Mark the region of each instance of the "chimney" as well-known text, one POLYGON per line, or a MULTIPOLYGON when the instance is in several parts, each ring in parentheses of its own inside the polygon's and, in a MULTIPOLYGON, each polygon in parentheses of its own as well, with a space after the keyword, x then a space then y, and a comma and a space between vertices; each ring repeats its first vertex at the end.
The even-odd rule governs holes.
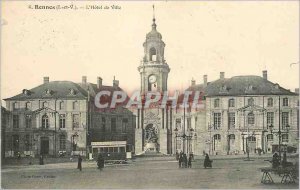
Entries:
POLYGON ((44 84, 49 83, 49 77, 45 77, 43 78, 44 80, 44 84))
POLYGON ((102 78, 101 77, 97 77, 97 88, 99 89, 102 85, 102 78))
POLYGON ((115 80, 115 76, 114 75, 113 86, 114 87, 119 87, 119 80, 115 80))
POLYGON ((299 88, 295 88, 295 93, 299 94, 299 88))
POLYGON ((264 70, 262 71, 263 75, 263 79, 267 80, 267 70, 264 70))
POLYGON ((220 72, 220 79, 224 79, 225 77, 225 72, 220 72))
POLYGON ((193 78, 191 81, 191 86, 195 86, 196 84, 196 82, 193 78))
POLYGON ((82 84, 85 85, 86 85, 87 81, 87 77, 86 76, 82 76, 82 84))
POLYGON ((204 75, 203 78, 203 83, 206 88, 207 85, 207 75, 204 75))

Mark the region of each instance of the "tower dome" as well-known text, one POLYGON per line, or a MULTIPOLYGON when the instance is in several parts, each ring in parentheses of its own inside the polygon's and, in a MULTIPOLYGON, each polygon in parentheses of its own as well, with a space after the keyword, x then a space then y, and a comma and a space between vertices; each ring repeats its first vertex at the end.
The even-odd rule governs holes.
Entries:
POLYGON ((162 35, 156 30, 156 26, 157 26, 155 22, 156 20, 157 19, 153 18, 152 30, 148 33, 147 32, 146 39, 157 38, 162 39, 162 35))

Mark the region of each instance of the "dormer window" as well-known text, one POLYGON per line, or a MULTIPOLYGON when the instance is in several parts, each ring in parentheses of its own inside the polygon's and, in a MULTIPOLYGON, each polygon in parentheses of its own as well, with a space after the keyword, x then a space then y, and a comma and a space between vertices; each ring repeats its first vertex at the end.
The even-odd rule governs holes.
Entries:
POLYGON ((72 108, 73 106, 73 110, 77 110, 78 108, 78 102, 76 101, 74 101, 73 104, 72 108))
POLYGON ((279 84, 276 83, 274 87, 275 89, 279 89, 279 84))
POLYGON ((70 95, 75 95, 76 93, 74 89, 70 89, 70 95))
POLYGON ((29 94, 30 96, 30 91, 26 89, 23 89, 23 93, 22 91, 23 94, 28 96, 29 94))
POLYGON ((50 89, 46 89, 46 92, 45 90, 46 95, 51 95, 51 91, 52 92, 50 89))
POLYGON ((19 105, 18 107, 18 102, 14 102, 12 106, 13 106, 13 110, 14 110, 18 109, 19 105))

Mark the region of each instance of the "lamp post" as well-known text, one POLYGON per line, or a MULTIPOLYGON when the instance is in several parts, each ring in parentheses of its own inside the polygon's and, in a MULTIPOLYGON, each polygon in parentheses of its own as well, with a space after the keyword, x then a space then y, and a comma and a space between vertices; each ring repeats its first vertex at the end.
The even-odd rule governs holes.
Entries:
POLYGON ((271 134, 273 134, 273 133, 277 135, 278 137, 278 141, 279 157, 281 161, 281 142, 282 134, 288 134, 290 126, 289 125, 288 123, 285 128, 287 130, 285 131, 281 131, 280 126, 279 127, 278 131, 273 131, 274 126, 273 125, 272 123, 269 127, 271 134))
POLYGON ((190 128, 188 135, 187 133, 186 135, 184 130, 183 133, 184 134, 178 134, 178 129, 176 128, 174 129, 176 141, 175 146, 177 151, 177 138, 181 138, 183 142, 183 153, 187 153, 187 155, 190 151, 190 141, 192 140, 193 136, 194 129, 190 128), (187 141, 187 146, 186 148, 185 141, 187 141))

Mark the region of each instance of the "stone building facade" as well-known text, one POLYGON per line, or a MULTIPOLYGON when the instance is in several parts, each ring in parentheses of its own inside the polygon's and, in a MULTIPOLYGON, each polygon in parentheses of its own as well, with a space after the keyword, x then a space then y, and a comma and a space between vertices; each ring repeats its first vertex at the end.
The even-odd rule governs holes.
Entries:
POLYGON ((279 137, 278 132, 280 126, 281 136, 281 149, 286 150, 291 147, 298 150, 299 116, 299 110, 298 89, 296 93, 285 89, 278 85, 267 80, 267 71, 263 71, 263 76, 238 76, 230 78, 225 78, 223 72, 220 73, 220 79, 211 82, 207 82, 207 76, 204 76, 204 83, 196 86, 194 82, 188 90, 199 90, 204 92, 204 100, 205 112, 193 111, 192 116, 202 119, 197 119, 196 125, 198 129, 197 136, 198 140, 197 145, 198 153, 205 152, 211 154, 242 154, 248 151, 251 153, 256 153, 260 150, 265 153, 271 153, 279 150, 279 137))
MULTIPOLYGON (((131 146, 134 141, 134 126, 131 121, 135 119, 132 113, 125 109, 117 109, 113 112, 102 112, 95 109, 94 104, 94 98, 97 92, 103 89, 120 90, 117 79, 113 81, 113 86, 104 86, 100 77, 97 78, 97 84, 89 83, 84 75, 81 83, 76 83, 68 81, 56 81, 50 82, 48 77, 44 77, 44 83, 30 90, 24 89, 22 93, 10 98, 5 99, 7 111, 7 124, 4 130, 5 138, 5 157, 17 156, 18 153, 22 156, 32 156, 41 154, 50 156, 71 155, 76 154, 87 155, 90 149, 90 143, 93 141, 107 141, 126 140, 131 146), (123 128, 121 122, 115 122, 116 131, 110 130, 110 134, 95 130, 99 125, 99 118, 106 118, 108 122, 111 118, 115 118, 119 121, 119 118, 126 118, 128 122, 126 126, 126 130, 121 132, 123 136, 120 136, 119 128, 123 128), (113 132, 114 138, 110 137, 113 132)), ((111 125, 107 123, 108 128, 111 125)))

